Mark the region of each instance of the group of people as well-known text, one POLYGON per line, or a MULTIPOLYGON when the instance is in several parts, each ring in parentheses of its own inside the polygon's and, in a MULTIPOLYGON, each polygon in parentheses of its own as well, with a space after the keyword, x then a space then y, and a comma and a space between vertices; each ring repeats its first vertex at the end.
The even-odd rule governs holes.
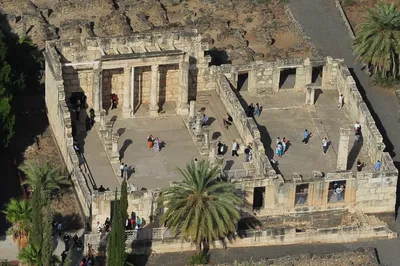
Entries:
POLYGON ((140 218, 138 215, 137 217, 135 212, 132 212, 130 217, 128 217, 125 224, 126 230, 137 230, 141 229, 143 222, 143 218, 140 218))
POLYGON ((120 176, 124 178, 127 178, 128 180, 130 170, 132 170, 127 166, 129 165, 122 163, 124 162, 121 162, 120 169, 120 176))
POLYGON ((80 266, 93 266, 94 264, 94 259, 90 257, 88 259, 84 258, 82 260, 79 265, 80 266))
POLYGON ((247 112, 247 116, 250 117, 255 116, 259 117, 261 113, 261 106, 260 108, 259 103, 256 103, 255 107, 252 102, 248 107, 247 112))
POLYGON ((289 140, 286 139, 286 137, 283 137, 282 140, 279 136, 276 140, 276 153, 280 159, 287 150, 289 144, 289 140))
MULTIPOLYGON (((239 143, 235 140, 233 140, 232 143, 231 153, 232 157, 237 156, 235 157, 239 157, 238 150, 239 152, 239 143)), ((248 162, 252 160, 252 149, 250 145, 249 145, 244 149, 245 161, 246 162, 248 162)), ((218 141, 217 146, 217 155, 224 155, 226 151, 226 146, 220 141, 218 141)))
POLYGON ((148 147, 149 151, 152 147, 156 153, 159 153, 160 151, 160 142, 157 136, 155 139, 152 135, 149 135, 147 138, 148 147))

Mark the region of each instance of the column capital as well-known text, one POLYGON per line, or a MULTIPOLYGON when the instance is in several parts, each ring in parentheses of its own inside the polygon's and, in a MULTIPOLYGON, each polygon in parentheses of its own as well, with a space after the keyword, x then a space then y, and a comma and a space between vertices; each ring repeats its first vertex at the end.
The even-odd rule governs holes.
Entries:
POLYGON ((158 71, 159 67, 159 65, 151 65, 151 68, 152 72, 157 71, 158 71))

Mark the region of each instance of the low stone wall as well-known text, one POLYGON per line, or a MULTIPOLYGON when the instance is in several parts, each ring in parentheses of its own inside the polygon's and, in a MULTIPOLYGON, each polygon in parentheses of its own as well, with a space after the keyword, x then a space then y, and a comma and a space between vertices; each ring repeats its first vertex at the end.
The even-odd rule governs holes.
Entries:
POLYGON ((66 103, 65 94, 62 76, 62 69, 60 61, 60 57, 57 52, 53 43, 46 43, 46 50, 44 53, 46 64, 46 88, 45 97, 47 110, 47 114, 49 118, 49 122, 67 168, 77 194, 79 202, 83 210, 86 219, 90 219, 91 203, 91 190, 82 171, 79 166, 79 159, 73 147, 72 127, 71 122, 70 112, 66 103))
POLYGON ((266 176, 268 173, 272 174, 276 174, 271 165, 268 158, 265 154, 265 150, 263 145, 261 141, 261 136, 256 124, 253 118, 247 116, 239 100, 236 95, 231 88, 229 83, 224 75, 220 74, 217 78, 216 90, 228 113, 232 116, 234 124, 244 142, 244 145, 251 144, 253 149, 253 158, 252 162, 258 170, 259 174, 266 176))
MULTIPOLYGON (((398 234, 390 230, 384 222, 378 220, 376 217, 372 218, 361 213, 359 216, 360 222, 354 225, 328 228, 321 228, 300 230, 295 228, 279 227, 262 230, 251 230, 241 231, 235 234, 235 239, 232 243, 219 241, 215 241, 211 247, 219 249, 230 247, 246 247, 276 245, 283 245, 313 243, 342 243, 355 242, 370 239, 390 239, 397 238, 398 234), (375 222, 369 222, 371 218, 375 222)), ((144 228, 136 236, 143 235, 138 240, 134 240, 128 236, 127 247, 127 251, 136 254, 158 253, 176 252, 196 250, 196 246, 189 242, 174 238, 169 232, 166 237, 162 237, 162 232, 167 233, 163 228, 148 229, 144 228), (158 229, 162 229, 161 235, 158 229)), ((100 243, 100 234, 89 234, 85 236, 85 253, 89 245, 96 250, 100 243)))

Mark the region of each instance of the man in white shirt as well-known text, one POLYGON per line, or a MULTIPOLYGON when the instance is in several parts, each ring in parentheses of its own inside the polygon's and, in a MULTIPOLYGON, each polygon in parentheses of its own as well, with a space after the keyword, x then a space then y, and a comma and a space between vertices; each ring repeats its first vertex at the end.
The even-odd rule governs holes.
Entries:
POLYGON ((238 143, 234 140, 233 139, 232 146, 232 157, 235 156, 239 157, 238 153, 237 152, 239 147, 238 143))
POLYGON ((338 100, 338 108, 342 108, 343 106, 344 101, 344 97, 343 94, 340 94, 338 100))

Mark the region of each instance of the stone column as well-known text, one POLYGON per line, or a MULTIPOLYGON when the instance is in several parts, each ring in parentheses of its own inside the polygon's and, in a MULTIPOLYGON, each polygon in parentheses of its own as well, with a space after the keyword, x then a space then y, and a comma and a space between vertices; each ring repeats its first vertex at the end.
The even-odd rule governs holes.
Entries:
POLYGON ((189 63, 184 61, 182 61, 179 65, 179 79, 180 95, 179 100, 177 103, 177 113, 181 115, 187 115, 189 110, 188 103, 189 90, 188 87, 189 67, 189 63))
POLYGON ((272 86, 274 90, 274 92, 279 92, 280 75, 281 69, 276 67, 276 66, 273 67, 272 80, 272 86))
POLYGON ((92 96, 93 108, 95 112, 95 122, 100 122, 98 120, 100 116, 100 112, 102 109, 102 72, 101 68, 100 63, 96 64, 95 65, 93 71, 92 92, 92 96))
POLYGON ((106 126, 105 131, 105 139, 104 144, 105 142, 105 148, 106 150, 110 150, 112 145, 112 137, 113 123, 111 122, 107 122, 105 126, 106 126))
POLYGON ((203 145, 203 149, 206 150, 210 150, 210 130, 211 130, 210 126, 206 125, 204 126, 203 127, 204 141, 203 145))
POLYGON ((340 135, 338 152, 337 167, 340 170, 347 170, 348 156, 349 142, 351 129, 347 127, 341 127, 340 130, 340 135))
POLYGON ((151 89, 150 104, 149 108, 150 112, 150 116, 157 116, 158 114, 159 107, 157 101, 157 96, 159 85, 159 80, 158 75, 159 77, 159 71, 158 73, 159 66, 157 65, 152 65, 151 68, 151 89))
POLYGON ((202 127, 202 117, 203 113, 199 111, 198 110, 195 122, 195 134, 200 134, 202 127))
POLYGON ((311 84, 312 80, 312 67, 309 59, 307 58, 306 58, 303 63, 303 66, 297 68, 296 71, 295 89, 300 90, 304 89, 308 84, 311 84))
POLYGON ((307 87, 306 90, 306 104, 310 105, 314 105, 315 103, 315 88, 313 87, 307 87))
POLYGON ((123 103, 122 116, 123 118, 127 118, 130 117, 130 73, 131 75, 129 67, 125 67, 124 70, 124 82, 123 87, 124 85, 123 98, 123 103))
POLYGON ((196 101, 192 100, 191 102, 190 100, 190 109, 189 107, 190 113, 189 111, 190 120, 195 120, 196 116, 196 111, 195 109, 196 101))
POLYGON ((118 147, 119 137, 120 137, 118 133, 113 133, 112 136, 112 149, 111 158, 111 162, 115 163, 119 163, 119 154, 118 147))
POLYGON ((323 88, 327 88, 331 87, 332 73, 333 58, 332 57, 328 57, 327 56, 325 65, 323 66, 322 79, 322 86, 323 88))
POLYGON ((100 126, 99 128, 100 134, 103 138, 105 135, 106 125, 105 121, 106 115, 106 110, 102 109, 100 113, 100 126))

